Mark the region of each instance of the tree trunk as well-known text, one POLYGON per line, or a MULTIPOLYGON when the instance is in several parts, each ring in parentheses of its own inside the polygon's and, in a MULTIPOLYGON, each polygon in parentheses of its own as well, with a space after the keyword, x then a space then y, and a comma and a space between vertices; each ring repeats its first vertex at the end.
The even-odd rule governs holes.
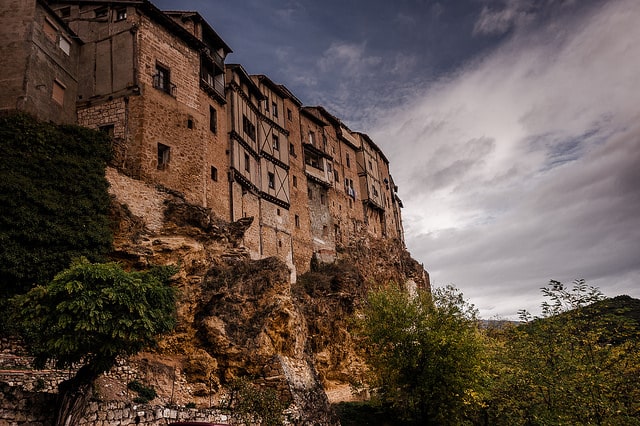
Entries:
POLYGON ((91 397, 93 392, 93 384, 99 374, 94 371, 89 365, 84 365, 74 377, 61 383, 58 388, 58 401, 54 426, 77 426, 84 413, 88 401, 91 397))

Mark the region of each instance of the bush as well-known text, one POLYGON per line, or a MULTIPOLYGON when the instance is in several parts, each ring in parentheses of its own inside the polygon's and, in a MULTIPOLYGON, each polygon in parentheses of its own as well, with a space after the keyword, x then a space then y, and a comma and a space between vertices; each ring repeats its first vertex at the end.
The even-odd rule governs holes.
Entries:
POLYGON ((143 404, 148 402, 156 398, 157 394, 154 388, 150 386, 145 386, 140 381, 135 380, 128 383, 127 388, 137 393, 138 393, 138 397, 134 398, 134 402, 143 404))

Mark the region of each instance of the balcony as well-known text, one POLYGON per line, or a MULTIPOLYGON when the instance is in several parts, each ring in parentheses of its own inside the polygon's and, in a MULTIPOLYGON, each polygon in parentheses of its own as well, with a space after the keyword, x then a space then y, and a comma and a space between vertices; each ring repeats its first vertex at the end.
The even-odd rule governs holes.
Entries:
POLYGON ((209 72, 203 71, 200 76, 200 87, 204 90, 210 95, 220 97, 223 101, 225 98, 225 92, 223 80, 215 79, 209 72))

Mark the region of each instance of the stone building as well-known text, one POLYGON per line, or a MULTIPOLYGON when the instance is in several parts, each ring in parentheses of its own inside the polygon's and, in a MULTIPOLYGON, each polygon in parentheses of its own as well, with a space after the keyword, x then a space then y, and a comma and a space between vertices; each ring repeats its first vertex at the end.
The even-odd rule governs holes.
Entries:
POLYGON ((143 181, 152 182, 183 194, 189 202, 211 208, 219 216, 228 217, 229 207, 228 186, 223 178, 229 167, 226 155, 226 103, 224 89, 224 57, 232 51, 215 32, 197 13, 163 12, 147 1, 55 1, 50 4, 83 41, 79 65, 80 80, 77 103, 78 124, 102 130, 113 136, 115 151, 114 165, 123 173, 143 181))
POLYGON ((48 5, 44 0, 2 0, 0 12, 0 55, 2 59, 0 83, 0 110, 18 110, 27 112, 45 121, 70 124, 76 122, 76 99, 78 91, 78 60, 82 42, 66 24, 48 5))
POLYGON ((2 54, 17 59, 6 65, 5 85, 0 96, 3 109, 24 109, 46 120, 77 124, 104 131, 112 136, 115 155, 110 173, 113 191, 127 191, 119 183, 116 173, 183 195, 187 202, 210 209, 215 216, 231 222, 246 218, 254 218, 244 236, 243 245, 253 258, 279 257, 291 268, 292 280, 309 269, 312 258, 331 263, 342 248, 367 238, 391 238, 403 241, 400 203, 385 155, 367 134, 354 132, 321 106, 307 107, 286 88, 263 75, 251 75, 239 64, 224 64, 231 49, 199 13, 192 11, 161 11, 148 0, 39 0, 17 1, 3 0, 8 6, 0 15, 5 28, 0 35, 2 54))

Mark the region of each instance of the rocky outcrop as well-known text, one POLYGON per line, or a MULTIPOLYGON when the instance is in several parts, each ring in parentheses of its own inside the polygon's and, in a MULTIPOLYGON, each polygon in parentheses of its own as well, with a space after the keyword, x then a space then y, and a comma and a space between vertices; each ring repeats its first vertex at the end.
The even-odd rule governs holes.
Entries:
POLYGON ((291 403, 289 414, 296 424, 336 424, 325 390, 347 384, 363 370, 349 331, 349 319, 364 299, 368 289, 379 284, 409 282, 428 288, 428 277, 421 266, 411 258, 399 241, 373 241, 365 239, 340 249, 337 262, 328 265, 315 262, 311 271, 298 277, 297 283, 291 284, 289 270, 284 262, 275 258, 252 260, 242 245, 242 236, 251 223, 251 217, 230 224, 213 217, 207 209, 187 204, 179 195, 126 178, 110 171, 114 201, 115 257, 135 268, 158 264, 176 264, 181 267, 175 283, 179 289, 178 326, 172 335, 165 338, 153 354, 142 354, 131 360, 133 375, 142 376, 164 390, 159 397, 167 397, 167 387, 171 384, 171 402, 183 403, 195 401, 198 406, 208 406, 224 399, 226 386, 239 377, 248 377, 259 386, 276 390, 283 401, 291 403), (162 210, 162 218, 157 213, 158 205, 162 210))

